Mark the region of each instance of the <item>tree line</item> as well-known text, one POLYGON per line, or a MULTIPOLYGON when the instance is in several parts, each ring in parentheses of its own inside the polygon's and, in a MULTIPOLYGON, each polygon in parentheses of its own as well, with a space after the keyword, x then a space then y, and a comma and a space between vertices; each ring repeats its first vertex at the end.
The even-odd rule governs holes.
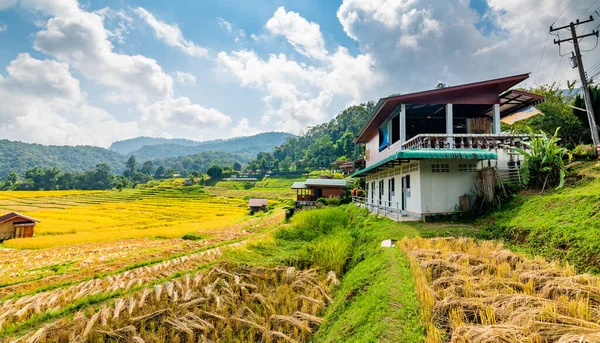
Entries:
POLYGON ((268 171, 286 171, 325 169, 330 168, 332 163, 338 160, 346 160, 350 161, 360 158, 363 153, 363 147, 354 144, 354 138, 370 117, 370 113, 376 105, 371 101, 367 103, 348 107, 329 122, 308 128, 305 133, 297 137, 288 138, 284 144, 277 146, 273 152, 262 152, 257 154, 256 158, 249 162, 246 168, 247 171, 266 173, 268 171))

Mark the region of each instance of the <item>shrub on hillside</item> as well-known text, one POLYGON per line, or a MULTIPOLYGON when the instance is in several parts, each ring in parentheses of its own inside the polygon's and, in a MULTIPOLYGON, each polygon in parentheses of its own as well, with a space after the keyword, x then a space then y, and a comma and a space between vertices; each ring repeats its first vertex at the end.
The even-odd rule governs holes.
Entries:
POLYGON ((340 204, 340 198, 336 197, 330 197, 332 198, 327 198, 327 205, 332 206, 339 206, 340 204))
POLYGON ((565 167, 564 158, 568 153, 566 149, 557 144, 560 140, 558 133, 560 128, 557 128, 554 135, 550 137, 542 130, 540 137, 532 132, 530 134, 530 142, 524 142, 528 149, 513 148, 515 151, 524 156, 525 160, 522 167, 522 175, 524 184, 531 187, 544 189, 549 186, 560 188, 564 185, 565 175, 566 171, 565 167))
POLYGON ((598 156, 596 152, 596 150, 593 145, 577 145, 572 151, 573 156, 578 159, 584 159, 597 158, 598 156))
POLYGON ((348 218, 344 210, 339 208, 326 208, 319 210, 311 210, 298 212, 293 216, 291 221, 293 225, 289 228, 283 228, 275 234, 276 238, 291 241, 311 241, 320 236, 329 234, 344 228, 348 223, 348 218))

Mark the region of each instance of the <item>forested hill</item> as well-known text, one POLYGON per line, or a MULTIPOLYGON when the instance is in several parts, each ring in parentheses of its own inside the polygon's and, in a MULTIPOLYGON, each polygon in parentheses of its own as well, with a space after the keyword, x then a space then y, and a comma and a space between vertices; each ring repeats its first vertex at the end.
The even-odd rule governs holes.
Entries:
POLYGON ((173 139, 153 137, 147 137, 143 136, 139 137, 113 142, 109 148, 109 150, 117 152, 124 155, 130 154, 130 153, 140 149, 145 146, 153 145, 168 144, 174 144, 184 146, 192 146, 196 145, 201 144, 201 142, 192 140, 184 139, 173 139))
POLYGON ((218 152, 225 152, 246 153, 254 155, 260 152, 267 151, 271 151, 277 146, 285 142, 285 140, 293 135, 281 132, 268 132, 246 137, 240 137, 224 140, 218 140, 199 142, 182 139, 168 139, 160 138, 140 137, 129 140, 116 142, 111 145, 110 149, 128 155, 134 155, 141 160, 148 160, 152 159, 185 156, 209 151, 218 152))
MULTIPOLYGON (((47 168, 56 168, 63 172, 82 172, 94 169, 97 164, 107 164, 114 173, 121 173, 125 168, 125 163, 130 155, 135 155, 139 164, 152 159, 155 167, 165 163, 164 167, 175 166, 187 166, 183 168, 176 168, 176 172, 188 168, 192 163, 194 167, 203 166, 194 170, 205 172, 212 164, 225 165, 231 165, 235 162, 245 164, 253 158, 258 152, 265 151, 269 152, 293 135, 285 133, 272 132, 260 134, 254 136, 203 142, 197 142, 186 140, 164 140, 168 142, 182 142, 186 144, 198 144, 194 146, 189 146, 174 144, 164 144, 149 146, 145 146, 138 150, 127 154, 121 154, 115 151, 93 146, 48 146, 4 140, 0 140, 0 180, 4 179, 8 173, 13 172, 23 175, 25 171, 34 167, 47 168), (194 155, 187 159, 187 155, 194 155)), ((141 137, 139 141, 145 141, 145 137, 141 137)), ((123 147, 116 143, 119 150, 123 147)), ((152 142, 162 142, 158 139, 152 142)))
POLYGON ((369 118, 371 110, 376 106, 374 102, 349 107, 327 123, 311 127, 301 136, 289 138, 271 153, 260 152, 249 165, 250 169, 255 170, 259 169, 276 171, 280 170, 285 171, 297 169, 308 169, 329 168, 334 161, 341 159, 353 160, 362 156, 362 148, 354 143, 354 139, 369 118))
POLYGON ((18 173, 24 173, 26 170, 37 166, 41 168, 52 168, 56 167, 64 172, 79 172, 94 169, 97 164, 104 163, 110 166, 113 172, 122 172, 126 158, 125 156, 103 148, 90 146, 47 146, 39 144, 24 143, 5 140, 0 140, 0 179, 3 179, 9 172, 14 171, 18 173))

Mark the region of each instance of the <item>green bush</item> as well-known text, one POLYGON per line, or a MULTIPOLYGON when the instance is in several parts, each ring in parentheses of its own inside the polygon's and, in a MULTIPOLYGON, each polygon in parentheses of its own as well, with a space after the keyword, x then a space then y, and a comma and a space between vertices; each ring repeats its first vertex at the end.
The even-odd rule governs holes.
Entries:
POLYGON ((204 237, 200 235, 193 233, 189 233, 182 236, 183 241, 184 240, 190 240, 194 241, 203 239, 204 237))
POLYGON ((566 171, 563 157, 568 154, 566 149, 557 145, 560 140, 558 133, 560 128, 557 128, 553 136, 549 137, 545 132, 541 131, 541 136, 539 137, 532 132, 530 134, 530 142, 523 142, 529 149, 513 148, 515 151, 524 156, 525 160, 522 168, 523 184, 544 190, 546 186, 562 188, 564 184, 566 171))
POLYGON ((331 206, 339 206, 340 204, 340 198, 336 197, 330 197, 332 198, 327 198, 327 204, 331 206))
POLYGON ((595 149, 593 145, 577 145, 572 151, 573 155, 580 158, 593 158, 597 157, 597 154, 595 149))
POLYGON ((327 199, 323 197, 321 197, 317 199, 316 202, 319 202, 325 205, 327 205, 327 199))

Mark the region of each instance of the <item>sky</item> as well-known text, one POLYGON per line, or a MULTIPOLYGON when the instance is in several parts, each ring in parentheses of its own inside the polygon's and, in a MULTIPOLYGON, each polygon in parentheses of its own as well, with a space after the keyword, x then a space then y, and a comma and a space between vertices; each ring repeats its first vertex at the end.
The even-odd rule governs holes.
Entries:
MULTIPOLYGON (((573 44, 555 45, 548 29, 593 15, 596 21, 578 27, 579 33, 590 32, 600 25, 600 0, 327 0, 275 0, 271 1, 193 0, 165 1, 131 0, 0 0, 0 139, 55 145, 91 145, 107 147, 114 141, 141 136, 209 140, 251 135, 262 132, 279 131, 301 134, 307 127, 328 121, 348 106, 398 93, 406 93, 433 88, 438 82, 453 85, 522 73, 532 73, 523 87, 577 79, 577 72, 568 63, 573 44)), ((596 66, 600 60, 600 48, 592 50, 598 43, 596 36, 581 40, 584 66, 596 66)), ((559 38, 567 38, 569 32, 562 30, 559 38)))

